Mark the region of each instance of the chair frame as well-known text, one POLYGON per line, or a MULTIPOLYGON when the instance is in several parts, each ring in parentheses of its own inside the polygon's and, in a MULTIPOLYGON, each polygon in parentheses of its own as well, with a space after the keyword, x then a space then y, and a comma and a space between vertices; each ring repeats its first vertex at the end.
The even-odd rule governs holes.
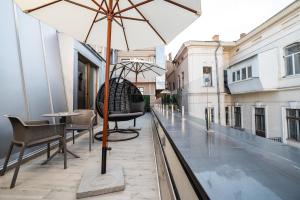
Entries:
POLYGON ((91 144, 94 143, 94 124, 96 117, 94 110, 90 110, 78 109, 79 110, 74 110, 74 112, 82 113, 82 115, 68 117, 67 119, 67 123, 66 130, 68 131, 72 131, 72 136, 73 144, 75 144, 75 131, 88 130, 89 132, 89 151, 91 151, 91 144), (83 127, 80 127, 81 124, 72 123, 72 119, 80 118, 85 117, 84 113, 88 111, 92 113, 93 113, 90 117, 89 121, 89 125, 85 124, 84 125, 88 127, 81 126, 83 127), (73 128, 67 125, 75 125, 75 127, 73 128), (77 128, 76 126, 77 124, 77 128))
POLYGON ((50 143, 54 141, 59 140, 62 145, 63 146, 59 145, 62 149, 64 153, 64 169, 68 168, 67 167, 66 151, 65 128, 65 124, 49 124, 49 121, 35 121, 23 122, 20 118, 12 116, 7 116, 10 121, 12 125, 13 129, 13 138, 10 145, 8 152, 6 156, 3 168, 0 176, 4 175, 7 169, 7 167, 14 145, 21 147, 19 155, 12 180, 10 188, 14 188, 23 158, 25 149, 29 147, 37 146, 43 144, 47 144, 47 161, 50 157, 50 143), (40 134, 45 131, 48 135, 44 137, 41 137, 40 134), (39 138, 34 138, 38 134, 39 138))

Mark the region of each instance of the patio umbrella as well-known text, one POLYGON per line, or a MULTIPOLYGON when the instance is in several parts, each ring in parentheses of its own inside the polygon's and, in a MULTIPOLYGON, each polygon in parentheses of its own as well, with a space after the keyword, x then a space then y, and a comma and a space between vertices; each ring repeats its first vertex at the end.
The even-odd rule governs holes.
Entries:
POLYGON ((154 81, 149 79, 153 78, 153 74, 159 76, 163 75, 165 69, 159 66, 154 63, 136 59, 128 61, 126 61, 119 63, 115 64, 115 65, 112 71, 126 79, 131 80, 132 78, 131 74, 132 75, 133 73, 135 77, 135 84, 137 84, 138 80, 138 76, 141 75, 144 79, 150 81, 154 81))
MULTIPOLYGON (((149 81, 151 82, 156 80, 151 80, 151 77, 153 77, 153 74, 159 76, 160 76, 164 73, 165 69, 159 66, 152 62, 148 62, 143 60, 134 59, 132 60, 126 61, 119 63, 115 64, 114 68, 113 68, 112 72, 127 79, 131 81, 132 77, 130 75, 134 74, 135 78, 135 84, 137 85, 139 75, 142 75, 145 81, 149 81)), ((136 119, 134 119, 134 128, 136 125, 136 119)))
POLYGON ((54 27, 59 31, 69 34, 78 40, 90 44, 97 45, 106 47, 105 93, 104 108, 103 131, 102 154, 102 166, 101 173, 106 173, 107 135, 108 113, 108 105, 110 62, 110 49, 139 49, 163 45, 167 44, 172 39, 200 16, 201 4, 201 0, 110 0, 15 0, 22 10, 54 27))

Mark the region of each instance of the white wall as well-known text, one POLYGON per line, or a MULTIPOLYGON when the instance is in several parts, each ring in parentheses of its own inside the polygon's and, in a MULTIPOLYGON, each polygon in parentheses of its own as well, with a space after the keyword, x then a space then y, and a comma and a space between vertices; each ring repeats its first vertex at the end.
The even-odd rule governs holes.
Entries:
POLYGON ((73 88, 74 82, 73 78, 74 66, 74 39, 64 34, 60 33, 59 36, 59 44, 61 55, 62 62, 62 66, 64 81, 65 88, 67 100, 68 110, 71 111, 73 110, 73 88))
POLYGON ((234 95, 234 102, 235 102, 242 107, 242 113, 243 127, 247 132, 255 134, 254 127, 253 127, 255 122, 253 117, 254 115, 254 107, 262 107, 266 108, 266 129, 267 133, 266 137, 283 137, 283 140, 285 140, 287 136, 286 131, 286 117, 282 117, 282 109, 290 108, 290 103, 288 102, 296 101, 300 102, 300 95, 294 95, 296 94, 300 94, 300 89, 293 90, 289 90, 268 92, 258 93, 252 93, 246 94, 234 95))
POLYGON ((251 87, 253 83, 250 81, 246 82, 245 86, 234 88, 233 84, 240 84, 238 83, 231 83, 232 71, 243 65, 247 65, 252 56, 257 55, 257 65, 253 63, 253 74, 258 76, 262 87, 257 87, 255 91, 259 91, 272 90, 280 88, 297 87, 300 85, 300 75, 285 77, 284 49, 287 46, 293 43, 300 41, 300 7, 298 4, 298 9, 290 13, 278 21, 274 24, 270 24, 268 28, 249 39, 241 43, 237 42, 238 45, 232 50, 232 56, 229 64, 233 66, 229 71, 228 78, 231 85, 233 94, 246 93, 250 91, 244 88, 251 87), (254 74, 258 71, 258 74, 254 74))
POLYGON ((96 56, 88 49, 79 42, 75 40, 71 37, 63 33, 59 33, 59 45, 61 54, 63 75, 64 79, 64 83, 66 92, 68 108, 69 111, 72 111, 74 108, 74 96, 76 93, 76 91, 74 87, 75 86, 75 82, 74 77, 76 78, 77 76, 78 58, 78 53, 79 53, 90 61, 98 67, 98 88, 103 82, 103 75, 105 71, 103 68, 104 68, 103 61, 101 60, 96 56))

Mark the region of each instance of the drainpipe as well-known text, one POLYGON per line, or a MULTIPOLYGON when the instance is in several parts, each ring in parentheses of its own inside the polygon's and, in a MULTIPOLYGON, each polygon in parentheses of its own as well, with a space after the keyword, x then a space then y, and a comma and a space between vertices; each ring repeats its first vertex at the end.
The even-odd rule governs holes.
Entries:
POLYGON ((219 40, 215 42, 219 43, 218 44, 217 48, 215 50, 215 55, 216 71, 217 86, 217 90, 218 106, 217 104, 218 108, 218 124, 221 124, 221 120, 220 107, 220 95, 219 80, 219 76, 218 63, 217 52, 219 49, 221 45, 220 41, 219 40))

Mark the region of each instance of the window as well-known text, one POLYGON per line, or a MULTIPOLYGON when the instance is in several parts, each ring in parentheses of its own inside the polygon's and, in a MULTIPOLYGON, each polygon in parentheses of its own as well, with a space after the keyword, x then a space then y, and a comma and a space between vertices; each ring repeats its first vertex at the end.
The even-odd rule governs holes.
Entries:
POLYGON ((182 72, 182 88, 184 88, 184 72, 182 72))
POLYGON ((182 88, 181 87, 180 80, 180 75, 178 75, 178 89, 182 88))
POLYGON ((138 87, 138 88, 142 95, 144 95, 144 87, 138 87))
POLYGON ((300 142, 300 109, 287 109, 287 123, 288 135, 288 139, 295 140, 300 142))
POLYGON ((290 75, 300 74, 300 42, 293 44, 285 48, 285 54, 284 58, 285 60, 286 74, 287 76, 290 75))
POLYGON ((236 73, 234 71, 232 74, 232 82, 235 82, 236 80, 236 73))
POLYGON ((234 114, 235 118, 234 116, 235 120, 235 128, 242 128, 241 121, 241 107, 234 107, 234 114))
POLYGON ((175 82, 173 82, 173 90, 175 90, 175 82))
POLYGON ((224 92, 229 93, 230 93, 230 91, 228 85, 228 81, 227 70, 222 71, 225 73, 223 73, 224 81, 224 92))
POLYGON ((237 71, 237 81, 241 80, 240 79, 240 71, 241 70, 237 71))
POLYGON ((245 80, 247 77, 247 73, 246 68, 242 68, 242 80, 245 80))
POLYGON ((203 74, 204 86, 209 87, 213 86, 212 85, 212 68, 210 67, 203 67, 203 74))
POLYGON ((229 124, 229 107, 225 107, 225 122, 228 127, 229 124))
POLYGON ((247 68, 248 78, 252 78, 252 66, 248 66, 247 68))

